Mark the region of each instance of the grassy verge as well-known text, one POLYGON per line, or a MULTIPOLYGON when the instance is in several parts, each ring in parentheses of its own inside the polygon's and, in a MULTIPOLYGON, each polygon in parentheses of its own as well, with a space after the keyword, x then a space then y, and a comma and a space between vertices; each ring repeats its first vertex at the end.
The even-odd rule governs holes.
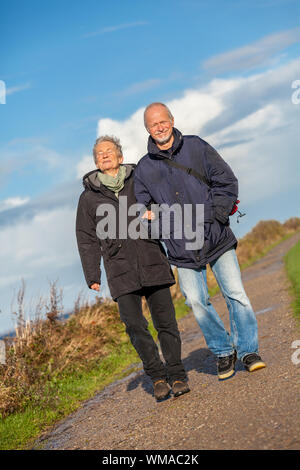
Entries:
POLYGON ((265 256, 274 248, 279 244, 288 239, 295 234, 293 233, 291 233, 284 236, 275 242, 267 246, 262 252, 248 260, 248 261, 241 264, 241 270, 245 269, 253 264, 257 261, 265 256))
POLYGON ((30 448, 35 438, 44 430, 49 426, 66 416, 78 408, 83 401, 92 397, 95 393, 100 391, 110 383, 121 378, 134 371, 134 365, 139 359, 135 351, 130 344, 122 344, 120 347, 113 351, 98 364, 88 371, 83 371, 69 375, 61 376, 57 382, 53 380, 48 383, 47 392, 47 400, 52 399, 52 406, 36 406, 32 403, 22 412, 13 413, 0 422, 0 449, 2 450, 30 448), (128 368, 132 367, 124 372, 124 368, 128 368))
POLYGON ((285 264, 288 276, 290 280, 292 293, 294 299, 292 303, 293 308, 295 316, 300 324, 300 242, 293 246, 291 250, 285 255, 285 264))

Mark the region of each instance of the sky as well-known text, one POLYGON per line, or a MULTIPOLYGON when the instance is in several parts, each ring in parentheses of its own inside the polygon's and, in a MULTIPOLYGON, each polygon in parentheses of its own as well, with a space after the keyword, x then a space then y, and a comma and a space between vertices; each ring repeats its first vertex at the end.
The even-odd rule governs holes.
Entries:
MULTIPOLYGON (((82 175, 94 168, 92 148, 97 137, 104 134, 114 134, 121 139, 125 163, 135 163, 147 152, 147 134, 143 126, 143 109, 152 101, 165 102, 173 112, 176 127, 184 134, 196 134, 211 144, 230 165, 239 180, 240 209, 247 214, 238 224, 234 215, 231 220, 231 227, 238 239, 250 231, 259 220, 275 219, 283 222, 293 216, 300 216, 299 192, 300 174, 299 154, 300 92, 300 2, 295 0, 154 0, 150 2, 134 0, 1 0, 0 9, 0 308, 0 334, 14 327, 18 291, 23 278, 25 282, 25 317, 34 318, 38 298, 49 298, 49 283, 55 281, 63 290, 65 311, 71 310, 79 293, 89 302, 96 297, 86 286, 78 254, 75 235, 76 208, 82 188, 82 175)), ((109 292, 104 282, 101 295, 108 296, 109 292)))

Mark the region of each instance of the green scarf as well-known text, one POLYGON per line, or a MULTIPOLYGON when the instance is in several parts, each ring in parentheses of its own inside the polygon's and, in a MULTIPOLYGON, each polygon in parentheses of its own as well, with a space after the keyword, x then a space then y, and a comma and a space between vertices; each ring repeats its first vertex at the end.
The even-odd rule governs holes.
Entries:
POLYGON ((101 183, 116 194, 116 197, 118 197, 118 193, 122 190, 124 186, 124 182, 126 175, 126 167, 121 165, 117 174, 115 177, 107 174, 105 174, 99 171, 98 173, 98 177, 101 183))

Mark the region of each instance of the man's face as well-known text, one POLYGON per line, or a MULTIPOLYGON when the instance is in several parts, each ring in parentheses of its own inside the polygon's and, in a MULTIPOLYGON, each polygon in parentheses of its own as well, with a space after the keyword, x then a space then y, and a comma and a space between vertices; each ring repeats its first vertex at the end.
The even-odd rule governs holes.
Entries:
POLYGON ((95 149, 96 153, 97 161, 97 167, 104 173, 116 173, 120 165, 123 161, 123 156, 119 156, 118 150, 114 143, 109 141, 103 141, 98 144, 95 149))
POLYGON ((165 145, 171 140, 173 131, 174 119, 170 120, 169 114, 165 107, 157 105, 149 108, 145 115, 147 129, 152 138, 160 145, 165 145))

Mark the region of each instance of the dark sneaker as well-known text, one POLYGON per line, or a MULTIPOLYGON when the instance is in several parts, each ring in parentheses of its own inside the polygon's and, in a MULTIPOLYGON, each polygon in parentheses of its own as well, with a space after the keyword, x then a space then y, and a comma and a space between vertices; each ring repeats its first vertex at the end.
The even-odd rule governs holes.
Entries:
POLYGON ((250 353, 243 357, 242 362, 247 371, 252 372, 259 369, 267 367, 266 366, 266 365, 262 360, 260 356, 256 353, 250 353))
POLYGON ((169 396, 171 391, 171 389, 165 380, 161 379, 163 380, 159 380, 154 383, 154 395, 157 401, 163 400, 169 396))
POLYGON ((218 376, 219 380, 224 380, 229 378, 235 374, 235 370, 234 369, 237 358, 236 351, 232 354, 224 357, 218 357, 217 364, 217 368, 218 376))
POLYGON ((172 385, 172 390, 175 397, 177 397, 181 395, 189 392, 190 390, 189 386, 188 386, 187 382, 179 380, 175 380, 172 385))

